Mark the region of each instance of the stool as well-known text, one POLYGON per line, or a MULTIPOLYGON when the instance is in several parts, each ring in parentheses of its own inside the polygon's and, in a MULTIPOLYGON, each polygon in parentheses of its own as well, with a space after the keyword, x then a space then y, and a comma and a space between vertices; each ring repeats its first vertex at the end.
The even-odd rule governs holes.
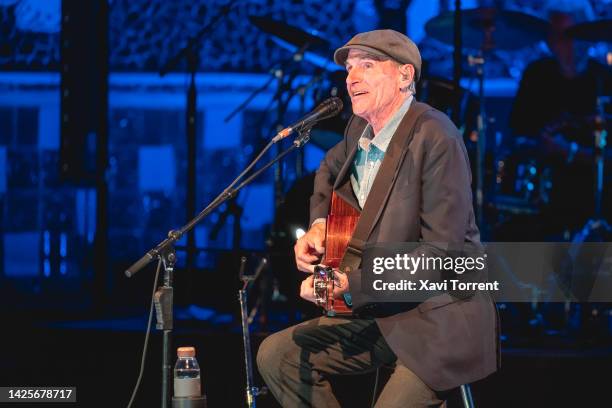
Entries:
MULTIPOLYGON (((475 408, 472 396, 470 384, 468 383, 460 386, 461 399, 463 404, 463 408, 475 408)), ((379 380, 379 378, 381 371, 392 372, 395 367, 388 365, 383 365, 376 370, 376 374, 374 388, 374 393, 372 402, 372 406, 374 406, 379 380)), ((446 403, 444 403, 442 407, 446 407, 446 403)))
POLYGON ((461 395, 464 408, 475 408, 474 405, 472 397, 470 385, 469 384, 465 384, 460 386, 461 395))

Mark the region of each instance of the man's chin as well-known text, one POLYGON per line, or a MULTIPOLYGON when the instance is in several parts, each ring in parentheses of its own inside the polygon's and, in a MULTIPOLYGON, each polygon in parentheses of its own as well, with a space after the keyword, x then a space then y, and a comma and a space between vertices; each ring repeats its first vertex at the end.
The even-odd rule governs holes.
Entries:
POLYGON ((353 106, 353 114, 356 116, 358 116, 366 120, 367 120, 367 112, 363 110, 357 109, 356 110, 353 106))

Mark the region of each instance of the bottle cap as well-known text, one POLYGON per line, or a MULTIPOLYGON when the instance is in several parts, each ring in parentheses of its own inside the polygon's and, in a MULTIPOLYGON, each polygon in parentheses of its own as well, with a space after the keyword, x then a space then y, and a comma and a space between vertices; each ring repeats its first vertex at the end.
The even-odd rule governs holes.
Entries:
POLYGON ((180 347, 177 349, 177 353, 178 357, 195 357, 195 348, 193 347, 180 347))

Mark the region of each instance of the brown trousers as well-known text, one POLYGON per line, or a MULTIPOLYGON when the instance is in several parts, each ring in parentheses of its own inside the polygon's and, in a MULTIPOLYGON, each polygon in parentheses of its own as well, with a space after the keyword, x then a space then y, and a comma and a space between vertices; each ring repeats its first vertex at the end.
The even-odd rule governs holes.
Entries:
POLYGON ((265 339, 258 350, 257 363, 259 370, 267 385, 279 403, 284 407, 340 407, 327 378, 332 375, 360 374, 373 371, 384 365, 395 365, 395 369, 375 404, 379 408, 441 407, 445 406, 443 400, 411 371, 401 364, 382 336, 374 320, 366 319, 351 319, 322 317, 307 321, 274 334, 265 339))

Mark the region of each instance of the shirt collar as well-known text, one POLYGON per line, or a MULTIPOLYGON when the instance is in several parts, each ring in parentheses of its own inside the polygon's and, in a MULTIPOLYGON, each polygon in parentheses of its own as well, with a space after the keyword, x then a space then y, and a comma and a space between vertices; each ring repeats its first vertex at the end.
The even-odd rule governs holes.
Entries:
POLYGON ((378 135, 374 136, 372 128, 370 124, 367 125, 359 139, 359 146, 362 150, 369 151, 370 145, 371 144, 381 151, 385 153, 391 139, 404 116, 408 110, 414 98, 413 95, 410 95, 381 130, 378 135))

